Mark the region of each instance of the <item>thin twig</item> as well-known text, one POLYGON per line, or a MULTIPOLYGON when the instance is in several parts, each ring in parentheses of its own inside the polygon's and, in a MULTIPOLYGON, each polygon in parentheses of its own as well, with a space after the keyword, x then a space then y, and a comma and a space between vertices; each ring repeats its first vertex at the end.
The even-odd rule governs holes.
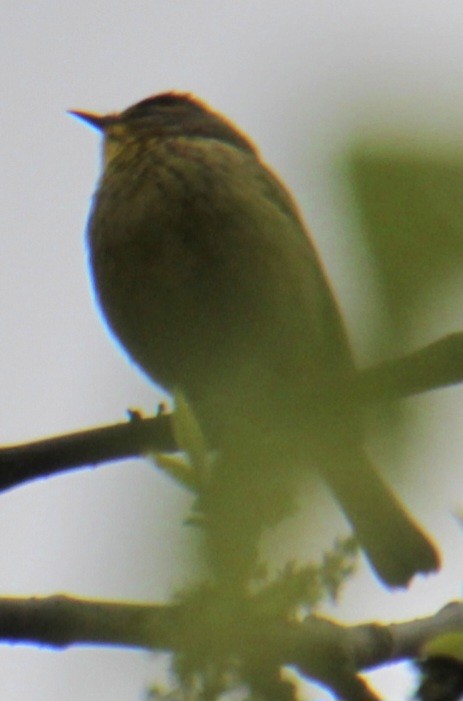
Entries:
POLYGON ((463 382, 463 333, 459 332, 444 337, 408 355, 395 359, 386 361, 360 372, 360 385, 364 398, 369 401, 374 401, 386 399, 399 399, 438 389, 463 382))
MULTIPOLYGON (((149 452, 173 452, 176 447, 168 415, 162 414, 156 417, 144 419, 136 417, 125 423, 70 434, 15 446, 8 446, 0 449, 0 492, 33 480, 46 478, 61 472, 93 466, 119 459, 142 457, 149 452)), ((385 362, 359 372, 360 391, 366 401, 380 401, 386 399, 398 399, 463 382, 463 333, 456 333, 445 337, 407 356, 385 362)))
POLYGON ((0 492, 32 480, 48 478, 58 473, 89 467, 120 459, 144 456, 152 450, 170 452, 176 448, 171 429, 169 416, 164 414, 153 418, 135 418, 123 424, 112 425, 50 438, 21 445, 0 448, 0 492))

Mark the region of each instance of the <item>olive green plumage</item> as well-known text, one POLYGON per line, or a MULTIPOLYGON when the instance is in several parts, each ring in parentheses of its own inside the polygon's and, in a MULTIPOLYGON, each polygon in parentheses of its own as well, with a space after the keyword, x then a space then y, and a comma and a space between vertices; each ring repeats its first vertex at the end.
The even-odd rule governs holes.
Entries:
POLYGON ((104 132, 105 167, 95 195, 88 227, 89 256, 97 297, 111 329, 129 355, 152 380, 169 390, 180 388, 188 398, 209 443, 219 455, 203 495, 210 557, 220 575, 247 579, 255 568, 257 540, 264 527, 281 519, 290 509, 305 469, 319 470, 343 508, 376 572, 389 585, 404 585, 417 572, 429 572, 439 565, 435 549, 371 465, 363 449, 359 407, 355 393, 355 370, 343 325, 320 262, 294 201, 273 173, 265 166, 252 144, 232 124, 189 95, 170 93, 149 98, 119 114, 100 116, 79 112, 75 113, 104 132))

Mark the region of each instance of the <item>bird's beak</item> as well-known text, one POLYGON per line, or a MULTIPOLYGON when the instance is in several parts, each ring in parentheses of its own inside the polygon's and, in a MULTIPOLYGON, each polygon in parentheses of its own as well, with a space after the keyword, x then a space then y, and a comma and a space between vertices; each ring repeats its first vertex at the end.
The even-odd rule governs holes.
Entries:
POLYGON ((87 124, 101 132, 102 131, 104 132, 112 121, 113 121, 110 115, 100 115, 95 113, 77 110, 69 110, 68 113, 87 123, 87 124))

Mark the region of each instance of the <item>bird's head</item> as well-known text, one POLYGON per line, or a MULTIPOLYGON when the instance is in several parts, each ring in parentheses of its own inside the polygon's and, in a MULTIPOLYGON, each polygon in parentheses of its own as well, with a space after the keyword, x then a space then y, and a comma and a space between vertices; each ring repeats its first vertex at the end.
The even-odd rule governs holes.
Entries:
POLYGON ((128 144, 134 141, 184 137, 214 139, 226 142, 247 151, 255 152, 254 147, 249 140, 234 127, 226 118, 210 109, 205 103, 188 93, 167 92, 149 97, 133 105, 119 113, 100 114, 78 110, 70 110, 70 114, 74 115, 102 133, 104 137, 104 157, 105 163, 111 160, 128 144))

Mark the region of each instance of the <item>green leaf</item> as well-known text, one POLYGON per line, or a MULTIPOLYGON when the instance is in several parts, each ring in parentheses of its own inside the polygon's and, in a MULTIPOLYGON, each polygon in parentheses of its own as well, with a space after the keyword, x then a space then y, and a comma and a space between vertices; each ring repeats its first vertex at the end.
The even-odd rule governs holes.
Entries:
POLYGON ((406 141, 380 139, 359 143, 351 156, 351 173, 364 227, 365 242, 370 252, 384 306, 388 313, 391 327, 402 339, 411 326, 416 327, 416 317, 425 317, 430 299, 441 294, 450 281, 461 278, 463 257, 463 161, 435 146, 430 148, 429 139, 420 144, 414 134, 409 134, 408 142, 413 142, 413 147, 408 146, 406 141))

